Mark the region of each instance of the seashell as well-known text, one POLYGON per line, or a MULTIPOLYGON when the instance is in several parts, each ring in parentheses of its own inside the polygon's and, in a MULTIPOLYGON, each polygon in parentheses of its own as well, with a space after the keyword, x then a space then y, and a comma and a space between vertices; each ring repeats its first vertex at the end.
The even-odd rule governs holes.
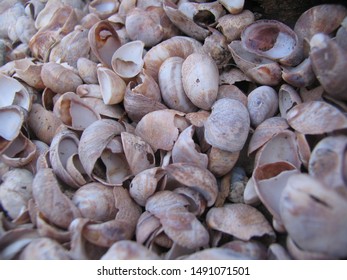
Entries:
POLYGON ((162 42, 153 47, 145 54, 144 59, 145 64, 144 67, 149 75, 153 77, 158 82, 158 74, 161 64, 168 58, 173 56, 177 56, 185 59, 186 57, 195 52, 202 52, 202 46, 200 42, 192 38, 181 36, 175 36, 162 42))
POLYGON ((221 31, 221 32, 226 38, 228 43, 230 43, 235 40, 239 40, 241 36, 242 31, 249 25, 253 23, 255 21, 255 17, 253 13, 251 11, 247 10, 243 10, 243 11, 237 14, 227 14, 219 18, 217 21, 218 22, 217 29, 221 31))
POLYGON ((132 78, 139 74, 144 64, 143 58, 144 44, 142 41, 136 40, 138 41, 133 41, 125 44, 116 50, 112 57, 112 67, 115 72, 122 78, 132 78))
POLYGON ((77 60, 77 68, 79 75, 85 83, 90 84, 96 84, 98 83, 97 74, 97 63, 88 59, 89 58, 81 57, 77 60))
POLYGON ((12 167, 21 167, 25 166, 31 162, 34 158, 36 153, 36 147, 32 142, 32 141, 25 136, 21 131, 19 134, 11 143, 1 155, 1 160, 8 165, 12 167))
POLYGON ((170 191, 158 191, 146 201, 146 210, 156 216, 160 221, 167 236, 181 246, 188 248, 198 248, 207 245, 209 240, 209 234, 205 228, 192 213, 188 212, 185 206, 189 205, 189 201, 181 195, 170 191))
POLYGON ((180 10, 179 7, 172 2, 167 0, 163 1, 163 8, 166 14, 172 23, 185 34, 192 38, 193 38, 197 40, 202 41, 210 34, 209 30, 201 26, 194 22, 194 20, 189 17, 180 10))
POLYGON ((15 26, 16 22, 17 19, 21 16, 25 14, 24 7, 23 3, 12 1, 6 1, 2 3, 1 11, 0 24, 0 37, 3 38, 8 38, 8 29, 9 29, 15 26))
POLYGON ((143 88, 148 88, 146 87, 137 86, 135 82, 131 81, 127 86, 124 98, 124 108, 128 115, 133 121, 138 122, 146 115, 151 112, 159 110, 167 109, 167 107, 158 100, 153 98, 143 95, 151 92, 146 90, 143 92, 137 92, 137 90, 143 90, 143 88))
POLYGON ((74 194, 72 198, 72 201, 79 210, 83 218, 87 218, 93 221, 104 222, 115 218, 117 211, 115 207, 115 200, 113 194, 113 189, 109 187, 99 183, 94 182, 85 185, 78 189, 74 194))
POLYGON ((208 158, 208 170, 210 170, 215 176, 220 177, 225 175, 234 167, 236 163, 239 158, 240 153, 239 151, 231 152, 223 150, 220 149, 215 147, 211 147, 208 152, 207 154, 208 158))
POLYGON ((35 26, 38 30, 48 25, 52 18, 54 14, 59 8, 63 7, 63 5, 62 1, 47 1, 47 2, 45 5, 38 14, 35 21, 35 26))
POLYGON ((213 248, 209 248, 201 250, 184 257, 184 258, 181 259, 188 260, 196 260, 194 261, 201 260, 243 260, 252 259, 250 258, 227 248, 221 248, 215 247, 213 248))
POLYGON ((282 224, 280 213, 280 198, 289 178, 294 174, 298 174, 299 170, 295 166, 288 162, 284 161, 279 161, 277 162, 271 163, 258 166, 254 171, 253 178, 254 176, 254 186, 259 198, 263 204, 272 215, 274 220, 276 220, 277 223, 282 224))
POLYGON ((249 155, 261 147, 272 138, 272 137, 288 128, 289 128, 289 126, 285 118, 279 117, 273 117, 265 120, 260 124, 257 126, 250 140, 248 147, 248 155, 249 155))
POLYGON ((311 176, 317 179, 328 187, 333 188, 341 188, 347 185, 346 160, 346 153, 347 137, 343 135, 338 136, 332 136, 324 138, 315 146, 309 159, 308 166, 308 171, 311 176))
POLYGON ((14 31, 20 42, 27 44, 29 44, 30 39, 34 36, 37 31, 35 27, 35 23, 33 19, 27 16, 23 15, 16 19, 16 22, 14 26, 14 31))
POLYGON ((252 259, 263 260, 267 259, 267 254, 266 247, 261 243, 257 241, 252 241, 233 240, 222 245, 221 248, 227 248, 234 251, 234 252, 239 253, 248 257, 252 259))
POLYGON ((262 213, 255 208, 251 206, 244 204, 237 203, 233 204, 227 204, 222 207, 213 207, 207 212, 206 219, 207 224, 210 228, 226 233, 246 242, 252 238, 258 237, 257 238, 266 236, 271 239, 274 239, 276 235, 272 228, 262 213))
POLYGON ((38 237, 40 238, 33 239, 23 250, 20 254, 19 257, 20 260, 69 260, 71 259, 67 250, 59 243, 53 239, 45 237, 38 237))
POLYGON ((238 14, 241 12, 242 12, 245 2, 244 0, 218 0, 230 14, 238 14))
POLYGON ((255 170, 259 166, 264 164, 280 162, 285 161, 290 163, 300 170, 301 162, 299 156, 295 133, 289 130, 284 130, 277 133, 268 141, 263 145, 261 149, 257 152, 255 160, 255 170))
POLYGON ((242 150, 248 136, 250 121, 248 110, 239 101, 227 98, 223 98, 215 102, 212 108, 212 112, 204 124, 205 130, 204 136, 207 142, 211 145, 225 151, 234 152, 242 150))
POLYGON ((178 111, 170 109, 160 110, 151 112, 145 115, 139 122, 135 130, 135 134, 139 136, 151 146, 154 152, 160 149, 167 151, 172 151, 173 146, 177 139, 180 131, 183 131, 188 125, 184 118, 184 114, 178 111))
POLYGON ((173 190, 173 192, 180 194, 185 197, 187 198, 190 203, 191 204, 187 207, 189 211, 197 216, 201 216, 205 211, 206 207, 206 202, 205 198, 201 195, 201 193, 196 190, 192 188, 186 187, 178 187, 173 190))
POLYGON ((120 4, 118 0, 94 0, 89 3, 88 9, 89 8, 89 13, 95 13, 99 18, 103 20, 116 13, 117 13, 120 4))
POLYGON ((65 229, 69 226, 73 219, 80 217, 80 213, 78 209, 65 194, 61 191, 61 187, 57 179, 54 174, 52 169, 48 168, 38 170, 34 178, 32 187, 33 197, 40 212, 53 224, 60 227, 65 229), (52 203, 54 203, 54 207, 52 207, 52 203))
POLYGON ((216 63, 219 69, 220 69, 228 65, 229 62, 232 57, 230 52, 227 47, 227 41, 225 36, 217 30, 212 28, 209 28, 210 32, 211 30, 211 35, 205 38, 203 47, 203 51, 207 54, 211 56, 216 63))
POLYGON ((219 75, 218 68, 214 60, 207 54, 193 53, 187 57, 184 61, 182 65, 182 82, 184 90, 187 96, 191 101, 195 105, 200 108, 206 110, 210 110, 212 105, 216 100, 218 91, 219 81, 219 75))
POLYGON ((347 34, 347 15, 342 22, 340 27, 336 33, 336 37, 335 37, 337 44, 345 50, 347 50, 347 42, 346 38, 347 34))
POLYGON ((316 78, 312 68, 312 63, 310 58, 305 58, 301 63, 294 67, 281 67, 283 68, 282 73, 282 77, 284 81, 285 81, 289 84, 295 87, 301 87, 299 88, 311 86, 314 82, 315 82, 316 78))
POLYGON ((32 97, 29 93, 27 89, 19 82, 16 79, 12 78, 0 73, 0 88, 2 93, 0 97, 0 108, 7 106, 14 105, 15 105, 19 106, 27 111, 30 111, 32 102, 32 97))
POLYGON ((317 86, 312 88, 300 88, 300 96, 303 102, 318 101, 323 101, 323 95, 325 91, 323 87, 320 85, 317 86))
POLYGON ((291 260, 292 258, 284 247, 278 243, 274 243, 270 245, 268 249, 268 259, 271 260, 291 260))
POLYGON ((209 116, 210 114, 210 112, 202 110, 199 110, 199 111, 191 113, 186 114, 186 118, 190 123, 196 127, 201 128, 202 128, 205 122, 209 116))
MULTIPOLYGON (((76 13, 72 7, 65 5, 55 10, 52 17, 49 17, 49 23, 45 24, 42 28, 35 27, 40 30, 31 38, 29 42, 29 46, 33 56, 43 61, 48 61, 50 51, 64 36, 72 31, 77 23, 78 19, 76 13)), ((40 14, 44 11, 43 9, 40 14)), ((35 25, 38 20, 37 18, 35 25)))
POLYGON ((331 188, 325 186, 318 180, 304 174, 297 174, 290 177, 280 199, 280 212, 283 223, 288 232, 290 237, 297 246, 305 251, 329 255, 335 258, 340 258, 346 256, 346 248, 347 244, 345 239, 346 231, 346 195, 345 188, 339 190, 339 192, 331 188))
POLYGON ((67 92, 60 96, 54 105, 53 112, 66 126, 74 130, 82 131, 88 126, 92 123, 101 118, 100 115, 95 112, 92 107, 88 106, 79 96, 72 92, 67 92))
POLYGON ((33 240, 39 237, 37 230, 30 228, 17 228, 6 231, 1 237, 0 242, 0 258, 3 260, 9 260, 14 258, 33 240))
POLYGON ((7 125, 0 125, 0 155, 4 152, 18 136, 20 134, 21 128, 25 118, 25 114, 24 110, 20 107, 15 105, 10 106, 0 107, 0 122, 7 125))
POLYGON ((158 75, 158 80, 162 98, 165 104, 171 109, 177 110, 185 113, 197 111, 197 107, 190 101, 185 92, 183 88, 182 77, 182 66, 184 59, 180 57, 173 56, 168 58, 161 64, 158 75))
POLYGON ((89 13, 82 17, 82 19, 80 21, 80 25, 85 28, 89 29, 93 27, 92 26, 101 20, 96 14, 93 13, 89 13))
POLYGON ((287 66, 297 66, 303 59, 303 49, 295 32, 286 25, 276 20, 259 20, 247 26, 242 32, 241 37, 242 46, 248 51, 275 61, 287 66))
POLYGON ((202 168, 207 168, 208 163, 209 161, 207 155, 199 152, 198 148, 194 142, 193 137, 195 130, 194 126, 190 126, 183 130, 180 134, 172 149, 172 159, 173 163, 179 163, 179 162, 198 166, 202 168))
POLYGON ((220 85, 219 88, 217 98, 217 100, 224 98, 229 98, 234 99, 239 101, 245 106, 247 106, 247 96, 236 86, 232 84, 227 84, 229 85, 220 85))
POLYGON ((323 33, 319 33, 314 35, 310 41, 310 57, 312 65, 313 70, 317 78, 327 93, 337 99, 347 100, 347 87, 346 83, 347 75, 345 70, 347 66, 347 56, 346 51, 327 35, 321 34, 323 33))
POLYGON ((312 36, 317 33, 321 33, 330 34, 338 28, 343 20, 347 15, 347 10, 345 6, 334 4, 324 4, 320 5, 317 5, 305 11, 297 20, 294 27, 294 31, 297 35, 302 45, 305 41, 308 42, 311 40, 312 36))
POLYGON ((91 97, 87 97, 89 98, 82 98, 85 104, 86 104, 93 108, 97 114, 98 114, 102 117, 104 116, 116 119, 121 119, 125 116, 125 112, 121 105, 106 105, 103 101, 102 99, 91 97))
POLYGON ((34 103, 30 112, 28 116, 28 124, 30 128, 38 139, 42 141, 47 144, 50 144, 57 130, 62 123, 62 121, 50 111, 44 109, 39 103, 34 103))
POLYGON ((126 88, 126 84, 122 78, 117 74, 111 70, 105 67, 101 66, 97 68, 97 75, 103 100, 105 104, 110 105, 117 104, 123 101, 123 100, 125 93, 126 88))
POLYGON ((36 19, 38 15, 46 5, 48 3, 45 3, 40 0, 29 0, 25 5, 25 12, 29 17, 29 15, 34 19, 36 19))
POLYGON ((226 13, 219 1, 215 1, 208 3, 204 2, 200 3, 184 2, 178 5, 178 9, 182 14, 186 16, 199 26, 206 27, 213 25, 218 19, 226 13))
POLYGON ((200 193, 205 199, 208 207, 212 206, 215 202, 218 192, 218 188, 216 179, 211 172, 204 168, 197 166, 184 163, 174 163, 165 167, 165 169, 168 173, 171 176, 177 181, 185 186, 192 188, 200 193))
POLYGON ((243 199, 245 204, 257 206, 260 202, 260 200, 257 193, 255 189, 255 184, 253 176, 251 177, 250 177, 245 186, 244 192, 243 195, 243 199))
POLYGON ((1 178, 0 193, 0 202, 3 208, 6 212, 9 217, 13 220, 20 216, 23 212, 27 210, 27 204, 29 199, 32 198, 32 188, 33 174, 29 171, 25 169, 18 168, 14 168, 5 173, 1 178))
POLYGON ((278 109, 278 96, 276 91, 272 87, 266 86, 259 86, 248 95, 247 109, 248 108, 250 119, 252 126, 256 127, 260 124, 266 119, 274 116, 278 109))
POLYGON ((297 245, 292 239, 291 239, 289 235, 286 240, 286 245, 288 252, 293 259, 296 260, 328 260, 335 259, 335 257, 322 253, 313 252, 305 250, 304 250, 297 245))
POLYGON ((113 244, 101 258, 101 260, 157 260, 161 259, 159 256, 142 245, 136 242, 129 240, 122 240, 113 244))
POLYGON ((103 104, 104 104, 102 100, 101 88, 99 84, 81 84, 83 85, 79 85, 76 90, 76 94, 80 97, 83 98, 84 101, 88 100, 89 98, 94 99, 100 99, 103 104))
POLYGON ((38 63, 36 64, 31 60, 33 59, 26 58, 19 60, 15 60, 14 65, 16 74, 14 75, 24 81, 26 83, 30 86, 36 89, 44 89, 45 87, 41 78, 41 70, 43 65, 38 63))
POLYGON ((154 167, 152 168, 146 169, 142 171, 135 175, 131 182, 129 190, 130 195, 140 206, 145 206, 147 199, 152 195, 158 190, 162 190, 165 186, 166 180, 166 176, 165 178, 166 172, 162 168, 158 167, 154 167))
POLYGON ((135 231, 137 222, 141 214, 141 209, 131 198, 128 191, 122 187, 117 187, 113 189, 115 201, 115 208, 118 209, 115 219, 99 224, 95 223, 87 224, 83 230, 83 237, 90 242, 96 245, 103 247, 109 247, 117 241, 122 240, 129 240, 133 238, 135 231))
POLYGON ((262 85, 274 86, 279 84, 282 78, 281 75, 281 69, 278 63, 264 57, 261 57, 253 53, 246 51, 242 46, 240 41, 235 40, 231 42, 228 46, 229 49, 237 66, 253 81, 262 85))
POLYGON ((304 134, 321 134, 326 133, 345 128, 347 127, 347 119, 343 113, 333 106, 325 102, 321 101, 312 101, 306 102, 294 106, 291 110, 287 112, 287 120, 289 125, 297 131, 304 134), (316 122, 317 118, 321 121, 316 122))
POLYGON ((113 138, 120 135, 124 130, 123 126, 119 123, 113 120, 103 119, 91 123, 83 132, 80 139, 80 143, 78 147, 78 152, 80 160, 86 173, 89 177, 102 183, 113 186, 115 185, 119 185, 130 176, 130 171, 119 140, 113 138), (116 147, 111 145, 117 145, 116 147))
POLYGON ((117 33, 110 22, 103 20, 93 25, 89 31, 88 38, 91 49, 93 53, 101 63, 105 64, 105 67, 112 68, 111 59, 112 61, 112 56, 116 50, 120 47, 121 43, 117 33))
POLYGON ((154 46, 162 41, 170 38, 178 34, 178 30, 169 19, 162 7, 151 6, 144 9, 139 8, 135 8, 128 12, 125 21, 125 29, 131 41, 139 40, 143 42, 146 47, 150 47, 154 46))
POLYGON ((78 86, 84 83, 75 71, 67 66, 53 62, 49 62, 44 64, 41 70, 41 77, 44 85, 54 91, 54 92, 62 94, 68 92, 75 92, 78 86))
MULTIPOLYGON (((151 6, 160 7, 162 6, 162 1, 160 0, 138 0, 136 4, 136 7, 143 9, 145 9, 151 6)), ((131 1, 132 0, 128 1, 131 2, 131 1)), ((176 2, 178 1, 173 1, 176 2)))
POLYGON ((291 109, 296 105, 302 103, 301 99, 298 93, 294 88, 289 85, 285 84, 282 84, 279 90, 279 98, 278 96, 279 102, 279 110, 281 114, 281 117, 286 119, 287 117, 287 112, 291 109))
POLYGON ((133 89, 133 92, 135 92, 155 100, 160 102, 162 99, 160 90, 159 86, 153 77, 149 75, 147 70, 143 69, 135 78, 136 85, 133 89))
MULTIPOLYGON (((121 18, 125 18, 129 12, 135 8, 138 4, 136 3, 139 1, 135 0, 124 0, 126 1, 121 1, 119 6, 118 13, 117 13, 121 18)), ((146 1, 147 3, 152 1, 146 1)))
POLYGON ((121 132, 121 136, 124 152, 131 171, 133 175, 136 175, 142 171, 151 168, 155 167, 155 157, 152 149, 149 144, 144 141, 141 137, 135 135, 127 132, 121 132))
POLYGON ((74 30, 65 36, 51 49, 49 57, 49 61, 56 62, 67 62, 71 67, 77 68, 77 62, 79 58, 84 57, 89 57, 91 52, 89 43, 88 38, 89 29, 84 28, 80 26, 76 26, 74 30))
POLYGON ((67 163, 70 158, 75 154, 77 154, 78 150, 79 140, 77 135, 73 132, 67 129, 65 129, 58 132, 53 138, 50 147, 49 156, 52 168, 56 176, 64 182, 71 187, 75 188, 79 188, 81 186, 76 179, 77 178, 70 175, 67 169, 67 163))

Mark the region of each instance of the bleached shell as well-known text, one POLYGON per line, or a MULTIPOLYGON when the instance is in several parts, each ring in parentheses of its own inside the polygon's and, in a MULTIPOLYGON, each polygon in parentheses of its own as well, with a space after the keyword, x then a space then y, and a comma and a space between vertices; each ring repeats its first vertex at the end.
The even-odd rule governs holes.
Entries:
POLYGON ((163 100, 168 107, 186 113, 195 111, 197 108, 189 99, 186 94, 183 88, 182 77, 182 66, 184 59, 180 57, 170 57, 164 61, 160 67, 158 75, 158 80, 163 100))
POLYGON ((97 68, 97 75, 101 90, 101 92, 104 103, 109 105, 113 104, 117 104, 123 101, 125 93, 126 88, 126 84, 122 78, 114 72, 108 68, 106 67, 101 66, 97 68))
POLYGON ((216 100, 218 92, 219 80, 219 73, 218 68, 215 62, 209 55, 197 53, 193 53, 187 57, 184 61, 182 65, 182 82, 184 90, 187 96, 192 102, 193 104, 202 109, 206 110, 210 110, 212 105, 216 100))
POLYGON ((279 98, 278 96, 279 102, 279 108, 281 115, 281 117, 286 118, 287 116, 287 112, 293 107, 298 104, 302 103, 301 99, 298 93, 292 86, 285 84, 284 84, 280 87, 279 92, 279 98))
POLYGON ((311 101, 309 102, 305 102, 294 106, 291 110, 287 112, 287 120, 290 126, 299 132, 305 134, 319 134, 326 133, 345 128, 347 127, 347 119, 345 115, 334 106, 322 101, 311 101))
POLYGON ((225 8, 228 12, 232 14, 236 14, 240 13, 243 9, 245 2, 244 0, 218 0, 225 8))
POLYGON ((157 82, 158 78, 158 73, 161 65, 166 59, 170 57, 175 56, 181 57, 185 59, 186 57, 194 52, 202 52, 202 44, 198 41, 192 38, 181 36, 175 36, 162 42, 153 47, 145 54, 144 59, 145 64, 144 68, 146 69, 148 74, 153 77, 157 82))
POLYGON ((57 93, 63 94, 67 92, 75 92, 78 86, 82 84, 83 82, 79 75, 75 73, 75 71, 70 68, 64 66, 64 65, 53 62, 49 62, 44 64, 41 70, 41 77, 44 85, 52 90, 57 93))
POLYGON ((101 19, 105 19, 112 15, 113 14, 115 14, 118 10, 120 4, 119 2, 121 1, 113 0, 92 0, 94 1, 90 2, 88 7, 90 13, 94 13, 101 19))
POLYGON ((212 112, 204 124, 205 130, 205 140, 211 145, 225 151, 234 152, 240 151, 243 147, 248 136, 250 125, 250 119, 248 111, 244 105, 239 101, 227 98, 223 98, 215 102, 212 108, 212 112))
POLYGON ((261 237, 265 235, 271 238, 275 238, 275 233, 263 214, 253 207, 245 204, 235 203, 237 204, 226 204, 222 207, 214 207, 209 210, 206 217, 207 224, 212 228, 219 231, 229 234, 239 239, 246 241, 252 238, 257 237, 261 237))
POLYGON ((29 85, 36 89, 44 89, 44 86, 45 87, 41 78, 41 70, 43 66, 44 65, 39 63, 35 64, 31 59, 28 58, 27 58, 19 60, 15 60, 14 65, 17 78, 18 77, 29 85))
POLYGON ((260 86, 255 89, 248 95, 248 99, 247 106, 250 117, 251 123, 253 127, 257 127, 260 124, 266 119, 274 116, 278 109, 278 95, 276 91, 272 87, 266 86, 260 86))
POLYGON ((143 57, 144 47, 144 43, 138 40, 136 41, 132 41, 123 45, 115 51, 112 57, 112 68, 120 77, 125 78, 132 78, 139 74, 144 64, 143 57))

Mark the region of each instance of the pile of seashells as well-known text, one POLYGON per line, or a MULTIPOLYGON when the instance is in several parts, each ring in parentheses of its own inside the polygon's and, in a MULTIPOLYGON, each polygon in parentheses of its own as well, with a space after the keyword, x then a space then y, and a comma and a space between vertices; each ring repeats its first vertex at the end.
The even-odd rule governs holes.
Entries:
POLYGON ((300 16, 293 27, 272 19, 265 19, 245 8, 245 1, 103 0, 3 0, 0 7, 0 204, 0 259, 345 259, 347 255, 347 7, 335 4, 324 4, 312 7, 300 16))

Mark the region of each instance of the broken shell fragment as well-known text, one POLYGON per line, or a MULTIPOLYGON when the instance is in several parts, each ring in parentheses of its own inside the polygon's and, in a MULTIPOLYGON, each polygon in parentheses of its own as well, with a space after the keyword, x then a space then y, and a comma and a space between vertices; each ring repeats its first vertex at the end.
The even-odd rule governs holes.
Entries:
POLYGON ((101 19, 105 19, 114 14, 117 12, 120 4, 118 0, 94 0, 90 2, 88 7, 90 13, 94 13, 101 19))
POLYGON ((248 111, 244 105, 239 101, 227 98, 223 98, 215 102, 212 108, 212 112, 204 124, 205 130, 205 140, 211 145, 225 151, 234 152, 242 150, 248 136, 250 125, 250 119, 248 111))
POLYGON ((313 101, 309 102, 305 102, 297 105, 287 112, 287 120, 290 126, 299 132, 305 134, 319 134, 326 133, 345 128, 347 127, 347 119, 345 115, 334 106, 322 101, 313 101), (318 122, 315 120, 321 120, 318 122))
POLYGON ((63 94, 67 92, 75 92, 78 86, 82 84, 82 80, 76 72, 70 67, 66 66, 66 67, 62 64, 57 63, 53 62, 47 62, 49 63, 44 63, 41 72, 41 77, 44 84, 47 87, 59 94, 63 94))
POLYGON ((244 49, 240 41, 235 40, 231 42, 228 46, 229 50, 230 50, 234 60, 237 65, 245 74, 248 77, 253 81, 262 85, 274 86, 279 84, 282 78, 281 75, 282 71, 278 63, 272 60, 260 56, 250 52, 244 49))
POLYGON ((224 204, 224 206, 218 208, 214 207, 209 210, 206 217, 206 221, 209 227, 216 230, 229 234, 239 239, 246 241, 250 240, 251 238, 267 236, 271 239, 274 239, 276 235, 272 228, 262 213, 255 208, 249 205, 236 203, 237 204, 224 204))
POLYGON ((346 256, 346 249, 347 243, 345 238, 347 229, 346 212, 347 203, 346 202, 346 188, 338 190, 327 187, 317 180, 306 174, 297 174, 290 177, 285 188, 282 193, 280 201, 280 210, 281 218, 290 237, 298 247, 306 251, 326 254, 332 256, 339 258, 346 256))
POLYGON ((248 51, 267 58, 277 61, 283 65, 294 66, 300 63, 303 58, 303 50, 301 45, 295 32, 286 25, 278 21, 272 20, 258 20, 245 28, 241 35, 242 46, 248 51))
POLYGON ((97 75, 100 86, 101 93, 103 100, 105 104, 110 105, 117 104, 123 101, 125 93, 126 88, 126 84, 122 78, 117 74, 108 68, 102 66, 97 68, 97 75))
POLYGON ((281 117, 286 118, 287 118, 287 112, 296 105, 302 103, 301 99, 298 93, 294 88, 289 85, 285 84, 284 84, 280 87, 279 92, 279 110, 281 114, 281 117))
POLYGON ((245 1, 243 0, 218 0, 230 14, 239 14, 243 9, 245 1))
POLYGON ((123 45, 115 51, 112 57, 112 67, 115 72, 122 78, 132 78, 139 74, 144 64, 143 58, 144 44, 142 41, 136 40, 138 41, 132 41, 123 45))
POLYGON ((301 63, 294 67, 281 67, 283 68, 282 75, 283 80, 287 82, 289 84, 295 87, 306 87, 310 86, 315 82, 316 78, 312 68, 312 63, 310 58, 305 58, 301 63))
POLYGON ((310 41, 310 58, 312 65, 313 70, 317 78, 327 93, 336 98, 342 100, 347 100, 347 86, 346 84, 347 74, 345 70, 347 66, 347 56, 346 51, 327 35, 320 33, 316 33, 310 41))
POLYGON ((314 148, 309 159, 308 166, 308 170, 310 175, 315 178, 319 180, 328 187, 333 188, 342 188, 347 185, 346 158, 347 137, 343 135, 338 136, 333 136, 327 137, 321 140, 314 148))

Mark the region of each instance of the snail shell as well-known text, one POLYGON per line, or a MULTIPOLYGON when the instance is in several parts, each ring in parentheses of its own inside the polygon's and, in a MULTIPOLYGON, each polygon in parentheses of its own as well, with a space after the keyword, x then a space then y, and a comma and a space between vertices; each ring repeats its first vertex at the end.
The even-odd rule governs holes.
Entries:
POLYGON ((215 101, 217 97, 219 84, 219 73, 218 68, 214 60, 207 54, 193 53, 186 58, 182 65, 182 81, 184 90, 188 97, 192 102, 193 104, 202 109, 206 110, 210 110, 212 105, 215 101))

